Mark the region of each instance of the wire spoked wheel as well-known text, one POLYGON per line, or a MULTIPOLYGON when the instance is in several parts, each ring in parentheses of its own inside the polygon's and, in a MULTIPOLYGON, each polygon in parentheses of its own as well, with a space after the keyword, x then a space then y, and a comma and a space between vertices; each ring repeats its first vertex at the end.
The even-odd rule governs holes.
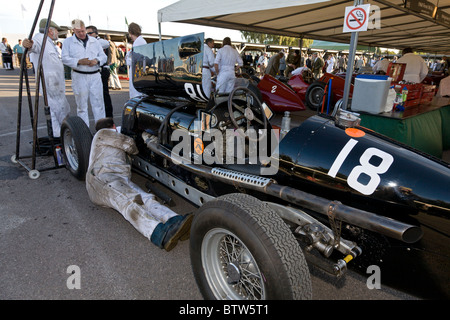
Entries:
POLYGON ((64 150, 68 164, 73 170, 77 171, 79 166, 78 157, 79 157, 76 148, 74 139, 70 130, 66 130, 63 137, 64 143, 64 150))
POLYGON ((205 273, 214 295, 217 297, 227 297, 234 300, 260 300, 265 299, 264 279, 254 258, 249 250, 239 238, 228 230, 217 228, 208 232, 204 238, 202 246, 202 260, 204 263, 205 273))
POLYGON ((310 299, 312 294, 309 270, 302 251, 297 241, 286 224, 275 211, 265 203, 249 195, 235 193, 221 196, 206 203, 195 212, 190 234, 190 255, 193 272, 200 291, 205 299, 222 300, 275 300, 310 299))

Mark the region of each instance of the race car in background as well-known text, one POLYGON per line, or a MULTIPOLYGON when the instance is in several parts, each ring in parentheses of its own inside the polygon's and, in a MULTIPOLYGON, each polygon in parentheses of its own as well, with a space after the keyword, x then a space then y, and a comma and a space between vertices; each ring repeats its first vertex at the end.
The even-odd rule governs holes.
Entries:
MULTIPOLYGON (((345 75, 326 73, 318 80, 314 80, 312 73, 309 69, 305 69, 301 74, 297 74, 292 76, 288 79, 284 77, 273 77, 267 74, 263 76, 261 80, 253 78, 256 82, 265 103, 267 103, 274 112, 278 113, 286 111, 300 111, 305 110, 307 106, 312 110, 321 110, 322 106, 327 107, 333 106, 344 96, 345 75), (328 93, 324 100, 324 92, 330 92, 330 101, 328 104, 328 93)), ((351 84, 350 91, 350 98, 353 91, 353 84, 351 84)))

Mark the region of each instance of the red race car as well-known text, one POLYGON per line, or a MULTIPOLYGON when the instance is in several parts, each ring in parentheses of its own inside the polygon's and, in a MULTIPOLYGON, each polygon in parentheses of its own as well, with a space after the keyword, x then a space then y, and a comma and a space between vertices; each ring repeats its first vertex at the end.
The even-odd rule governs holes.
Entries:
MULTIPOLYGON (((305 110, 306 106, 315 111, 322 106, 325 89, 331 78, 331 105, 333 105, 339 100, 343 98, 345 78, 340 75, 325 73, 319 80, 315 81, 310 70, 306 69, 301 74, 292 76, 288 81, 282 81, 286 78, 275 78, 267 74, 259 81, 257 86, 261 93, 264 100, 274 112, 293 111, 298 111, 305 110)), ((353 90, 353 84, 350 90, 350 95, 353 90)))

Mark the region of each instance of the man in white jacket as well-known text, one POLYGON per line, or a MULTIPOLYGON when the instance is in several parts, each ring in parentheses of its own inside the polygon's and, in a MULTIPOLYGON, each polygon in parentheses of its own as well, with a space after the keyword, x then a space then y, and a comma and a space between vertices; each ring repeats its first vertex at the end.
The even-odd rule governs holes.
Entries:
POLYGON ((235 79, 235 73, 236 63, 239 67, 243 67, 243 61, 236 49, 231 46, 231 39, 227 36, 223 41, 223 47, 217 51, 217 55, 214 62, 215 69, 217 76, 216 91, 219 93, 230 93, 234 89, 235 79))
POLYGON ((74 35, 66 39, 63 44, 62 55, 62 60, 64 64, 72 68, 72 87, 77 105, 77 114, 89 127, 88 104, 88 99, 90 102, 95 122, 105 117, 105 110, 103 94, 103 86, 100 73, 102 65, 106 63, 107 57, 97 39, 87 35, 85 25, 83 21, 77 19, 72 21, 72 26, 74 35))
MULTIPOLYGON (((54 43, 58 38, 58 32, 59 26, 50 21, 48 35, 43 56, 42 63, 47 95, 47 99, 50 110, 53 135, 56 138, 60 137, 60 133, 61 125, 64 119, 70 113, 70 106, 66 98, 65 91, 65 86, 64 67, 57 47, 54 43)), ((32 40, 24 39, 23 46, 29 50, 30 55, 30 59, 35 69, 35 74, 37 74, 38 62, 43 43, 45 27, 47 23, 47 19, 42 19, 39 24, 40 32, 34 35, 32 40)), ((42 85, 40 85, 40 91, 42 95, 42 85)))
POLYGON ((120 212, 126 220, 130 222, 136 229, 158 247, 167 251, 172 250, 180 240, 188 240, 192 218, 192 214, 181 216, 159 203, 153 194, 145 192, 137 185, 131 181, 131 168, 129 156, 138 154, 138 150, 134 141, 131 137, 117 132, 112 118, 105 118, 98 121, 96 125, 97 132, 92 142, 88 170, 86 176, 86 188, 91 201, 98 205, 112 208, 120 212))

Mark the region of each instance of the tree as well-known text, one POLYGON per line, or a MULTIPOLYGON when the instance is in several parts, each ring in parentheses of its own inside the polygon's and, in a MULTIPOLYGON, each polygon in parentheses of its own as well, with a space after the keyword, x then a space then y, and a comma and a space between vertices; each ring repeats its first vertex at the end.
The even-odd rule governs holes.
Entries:
MULTIPOLYGON (((242 36, 247 42, 254 43, 259 43, 269 45, 271 44, 274 45, 297 46, 299 46, 299 39, 294 37, 290 37, 277 35, 273 35, 254 32, 246 31, 241 31, 242 36)), ((307 48, 311 46, 313 40, 304 38, 303 41, 303 48, 307 48)))

